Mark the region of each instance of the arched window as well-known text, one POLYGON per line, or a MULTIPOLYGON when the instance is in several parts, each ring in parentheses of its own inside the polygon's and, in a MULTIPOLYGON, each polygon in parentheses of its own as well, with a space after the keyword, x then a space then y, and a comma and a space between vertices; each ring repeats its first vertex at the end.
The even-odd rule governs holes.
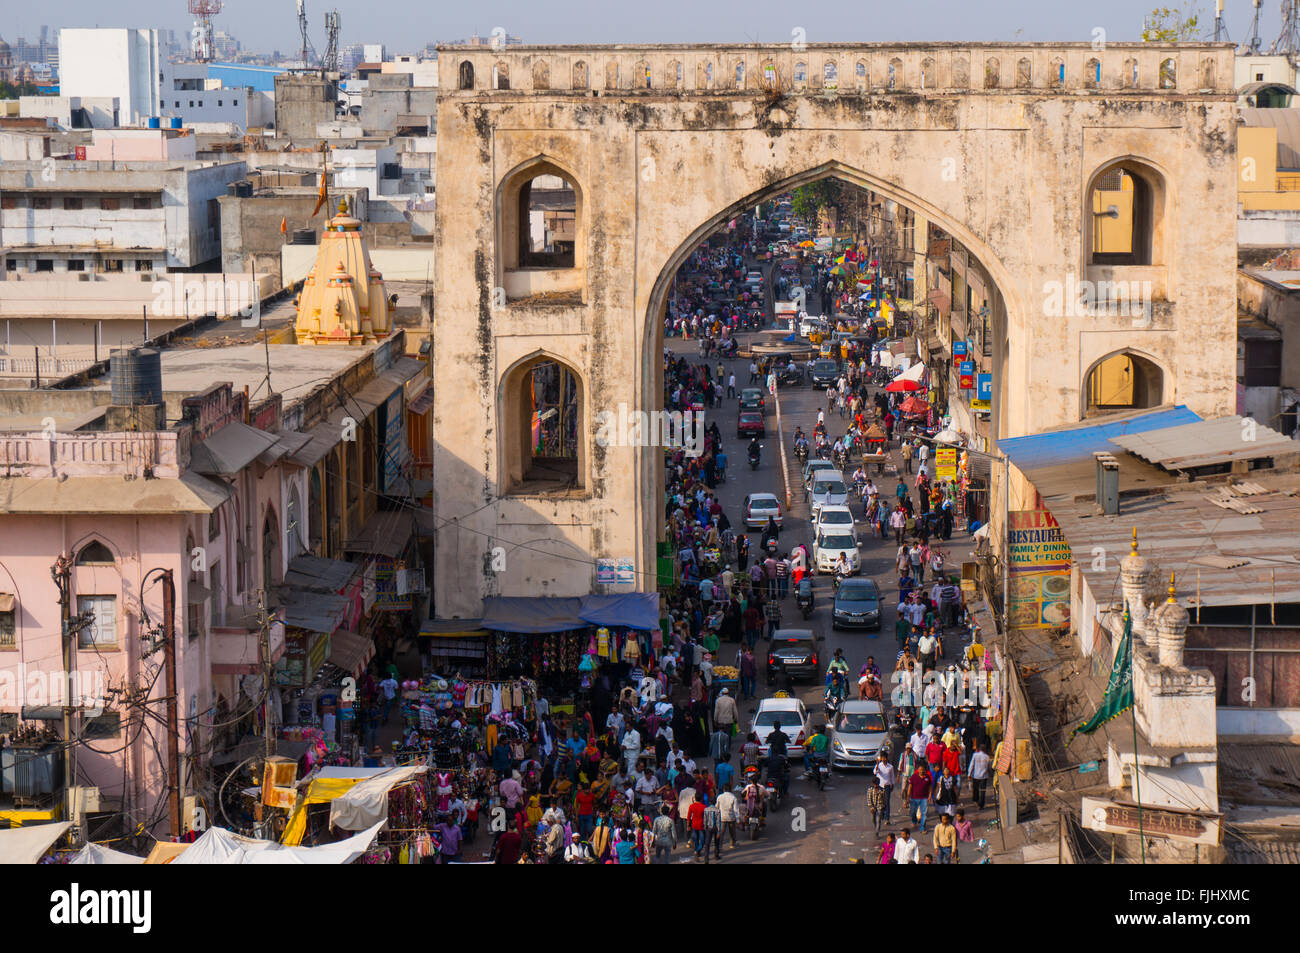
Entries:
POLYGON ((1122 80, 1122 87, 1128 89, 1137 88, 1138 84, 1138 61, 1134 58, 1130 57, 1125 59, 1123 63, 1122 80))
POLYGON ((1092 365, 1084 376, 1084 416, 1157 407, 1164 403, 1164 375, 1160 367, 1151 360, 1130 351, 1119 351, 1108 355, 1092 365))
POLYGON ((584 407, 584 385, 572 366, 547 356, 539 355, 525 361, 508 371, 501 384, 502 430, 506 444, 502 472, 506 493, 566 493, 585 488, 584 407))
POLYGON ((665 86, 670 89, 680 90, 683 85, 683 67, 680 61, 673 60, 668 63, 665 76, 665 86))
POLYGON ((793 80, 795 88, 802 89, 806 87, 807 81, 807 67, 805 62, 796 62, 794 66, 794 73, 793 80))
POLYGON ((458 78, 458 85, 460 90, 472 90, 474 87, 474 68, 472 62, 466 60, 459 63, 458 78))
POLYGON ((509 66, 503 62, 499 62, 493 68, 493 88, 497 90, 510 90, 509 66))
POLYGON ((1016 88, 1028 88, 1032 86, 1032 65, 1030 59, 1026 57, 1022 57, 1017 61, 1016 74, 1016 88))
POLYGON ((1159 69, 1159 87, 1162 89, 1173 89, 1177 88, 1177 68, 1175 60, 1171 57, 1161 61, 1159 69))
POLYGON ((302 526, 303 514, 299 490, 296 482, 291 488, 287 505, 285 525, 285 549, 290 559, 302 553, 305 547, 303 539, 302 526))
POLYGON ((1090 225, 1088 237, 1089 265, 1142 266, 1164 264, 1166 192, 1163 176, 1150 167, 1132 160, 1121 160, 1103 169, 1093 178, 1087 208, 1090 225))
POLYGON ((314 550, 318 549, 323 540, 322 523, 322 513, 323 499, 322 482, 319 467, 312 469, 309 480, 309 498, 307 514, 309 547, 314 550))
POLYGON ((503 216, 504 265, 506 269, 542 268, 548 270, 578 268, 582 263, 579 259, 581 224, 581 192, 569 173, 547 160, 527 165, 504 181, 501 190, 501 209, 503 216))
POLYGON ((116 563, 112 553, 105 544, 97 540, 93 540, 78 552, 75 561, 76 566, 111 566, 116 563))
POLYGON ((829 90, 833 91, 838 89, 838 69, 836 61, 828 61, 824 64, 823 71, 823 88, 829 90))
POLYGON ((708 90, 713 88, 713 65, 710 61, 697 64, 697 69, 696 88, 702 90, 708 90))
POLYGON ((775 90, 778 86, 778 74, 777 69, 773 62, 769 61, 765 61, 762 66, 762 80, 764 88, 770 90, 775 90))
POLYGON ((262 534, 262 588, 269 588, 279 584, 282 577, 279 523, 273 508, 268 507, 262 534))
POLYGON ((543 60, 539 60, 533 64, 532 72, 533 88, 540 90, 546 90, 550 88, 549 71, 549 67, 547 61, 543 60))
POLYGON ((746 66, 743 60, 736 63, 734 78, 735 80, 735 89, 740 90, 745 88, 746 76, 746 66))
POLYGON ((921 66, 920 81, 920 89, 934 88, 937 84, 936 65, 935 60, 931 57, 926 57, 922 62, 921 66))
POLYGON ((573 65, 572 72, 572 85, 575 90, 587 90, 589 82, 587 64, 583 61, 579 60, 573 65))
POLYGON ((887 86, 890 89, 897 89, 902 87, 903 83, 903 65, 900 58, 895 57, 891 59, 888 65, 887 86))
POLYGON ((619 88, 620 82, 619 64, 615 61, 611 61, 606 65, 605 88, 608 90, 615 90, 619 88))
POLYGON ((1100 61, 1096 58, 1091 58, 1086 62, 1083 80, 1085 88, 1094 89, 1100 88, 1101 82, 1101 66, 1100 61))
POLYGON ((984 77, 984 88, 989 89, 995 89, 1000 87, 1000 63, 998 58, 994 57, 990 57, 986 59, 984 77))
POLYGON ((860 90, 865 90, 867 86, 867 67, 865 61, 858 60, 855 66, 855 75, 856 87, 860 90))
POLYGON ((1056 57, 1051 60, 1049 67, 1048 84, 1049 88, 1058 89, 1064 88, 1065 83, 1065 66, 1064 61, 1061 57, 1056 57))
POLYGON ((646 61, 642 60, 637 62, 633 68, 633 82, 635 88, 643 88, 647 89, 652 88, 651 71, 650 64, 646 61))

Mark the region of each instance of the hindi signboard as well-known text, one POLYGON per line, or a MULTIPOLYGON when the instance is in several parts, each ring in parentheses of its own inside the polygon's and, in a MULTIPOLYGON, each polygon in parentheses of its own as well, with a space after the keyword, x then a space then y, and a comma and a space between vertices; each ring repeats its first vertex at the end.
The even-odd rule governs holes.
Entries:
POLYGON ((935 478, 939 481, 955 481, 957 472, 957 449, 952 447, 938 447, 935 451, 935 478))

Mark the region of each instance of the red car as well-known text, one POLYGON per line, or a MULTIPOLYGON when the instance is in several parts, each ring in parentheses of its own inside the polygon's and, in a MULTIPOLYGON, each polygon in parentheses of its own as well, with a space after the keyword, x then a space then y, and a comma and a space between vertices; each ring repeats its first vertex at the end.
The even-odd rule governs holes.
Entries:
POLYGON ((760 412, 748 412, 738 414, 737 436, 742 438, 746 436, 757 437, 766 437, 764 415, 760 412))

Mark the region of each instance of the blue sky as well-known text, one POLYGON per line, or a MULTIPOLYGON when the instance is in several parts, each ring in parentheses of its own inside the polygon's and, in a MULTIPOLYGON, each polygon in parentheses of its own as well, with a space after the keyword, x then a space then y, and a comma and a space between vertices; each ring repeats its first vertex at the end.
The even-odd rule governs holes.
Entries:
MULTIPOLYGON (((342 43, 384 42, 391 52, 414 51, 430 41, 452 41, 477 32, 486 37, 498 25, 532 43, 746 42, 787 42, 795 28, 803 28, 809 42, 953 40, 989 41, 1024 40, 1091 41, 1095 27, 1106 29, 1107 40, 1138 40, 1144 16, 1158 0, 1091 0, 1086 4, 1052 0, 869 0, 857 3, 798 4, 785 0, 716 0, 664 0, 631 4, 618 0, 497 0, 467 4, 406 0, 306 0, 310 35, 317 49, 324 45, 323 13, 336 8, 342 15, 342 43)), ((150 26, 187 32, 191 21, 185 0, 59 0, 52 4, 24 4, 15 0, 0 21, 0 35, 11 42, 19 35, 34 40, 43 22, 51 27, 150 26)), ((298 46, 295 0, 227 0, 215 23, 251 49, 290 51, 298 46)), ((1248 33, 1252 11, 1250 0, 1228 0, 1225 18, 1230 38, 1240 43, 1248 33)), ((1279 0, 1266 0, 1261 33, 1266 50, 1279 33, 1279 0)), ((1212 24, 1213 0, 1179 4, 1185 11, 1199 9, 1207 37, 1212 24)), ((1173 5, 1177 0, 1160 0, 1160 5, 1173 5)))

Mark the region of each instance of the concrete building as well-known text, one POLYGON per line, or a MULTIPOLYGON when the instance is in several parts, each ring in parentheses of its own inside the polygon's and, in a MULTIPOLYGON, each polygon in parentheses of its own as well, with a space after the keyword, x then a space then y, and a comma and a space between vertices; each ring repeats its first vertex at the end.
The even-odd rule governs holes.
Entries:
POLYGON ((1300 411, 1300 266, 1289 254, 1279 268, 1243 268, 1238 273, 1239 331, 1237 371, 1239 391, 1239 412, 1293 437, 1299 433, 1297 415, 1300 411))
MULTIPOLYGON (((245 177, 243 161, 208 162, 187 161, 141 162, 55 160, 51 162, 14 162, 0 167, 0 243, 10 248, 9 270, 32 272, 156 272, 191 269, 216 260, 220 254, 220 220, 218 200, 230 183, 245 177)), ((109 149, 138 147, 134 140, 110 137, 109 149)))
POLYGON ((275 76, 275 128, 277 137, 288 140, 314 139, 318 124, 333 122, 337 114, 339 76, 334 74, 323 77, 317 72, 301 73, 283 73, 275 76))
POLYGON ((675 270, 704 235, 740 210, 804 183, 834 175, 911 209, 967 247, 988 273, 992 441, 1080 421, 1090 413, 1088 379, 1115 354, 1129 354, 1145 380, 1138 399, 1155 406, 1181 400, 1208 417, 1234 409, 1235 237, 1233 49, 1229 44, 1037 44, 769 45, 439 49, 436 367, 447 376, 436 388, 435 507, 440 518, 462 520, 462 530, 439 539, 439 565, 479 567, 489 547, 522 545, 503 574, 475 573, 437 596, 440 615, 476 617, 486 594, 579 596, 594 591, 596 558, 631 560, 641 585, 653 585, 662 473, 658 449, 597 447, 583 440, 564 480, 537 482, 529 448, 527 384, 535 367, 554 363, 575 377, 584 413, 659 407, 662 312, 675 270), (561 266, 536 260, 522 249, 519 196, 543 173, 567 178, 577 194, 575 254, 561 266), (1134 178, 1137 229, 1128 254, 1094 248, 1093 195, 1116 172, 1134 178), (1069 282, 1149 289, 1152 321, 1089 306, 1055 315, 1069 282), (1037 200, 1027 212, 1023 196, 1032 183, 1037 200))
POLYGON ((251 85, 235 85, 243 79, 237 72, 229 69, 215 69, 208 63, 173 63, 166 66, 161 84, 159 115, 163 120, 180 119, 184 127, 226 125, 242 134, 246 130, 271 125, 274 121, 274 92, 258 89, 251 85))
POLYGON ((126 29, 93 28, 89 29, 63 29, 59 30, 60 70, 60 95, 77 97, 116 97, 120 104, 121 124, 144 125, 147 119, 161 114, 160 78, 166 68, 166 57, 160 46, 159 31, 154 29, 126 29))

